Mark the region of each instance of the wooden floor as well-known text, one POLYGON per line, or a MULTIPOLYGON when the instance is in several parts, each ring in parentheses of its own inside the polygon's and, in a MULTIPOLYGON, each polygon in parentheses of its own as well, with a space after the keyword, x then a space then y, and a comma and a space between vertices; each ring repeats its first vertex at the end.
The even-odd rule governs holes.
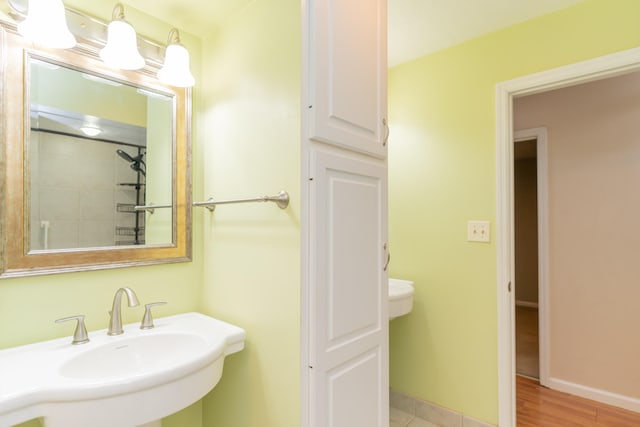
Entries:
POLYGON ((539 344, 538 321, 538 309, 536 308, 521 306, 516 306, 516 373, 529 377, 535 378, 539 378, 539 344))
POLYGON ((538 381, 516 375, 516 397, 517 427, 524 427, 605 427, 640 427, 640 413, 633 412, 545 388, 539 385, 538 381))

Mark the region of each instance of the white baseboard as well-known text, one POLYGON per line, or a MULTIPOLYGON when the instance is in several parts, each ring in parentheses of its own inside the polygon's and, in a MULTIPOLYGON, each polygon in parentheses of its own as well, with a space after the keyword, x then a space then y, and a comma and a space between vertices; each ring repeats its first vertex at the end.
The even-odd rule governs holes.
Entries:
POLYGON ((516 300, 515 305, 517 306, 534 308, 538 308, 538 304, 537 302, 533 302, 518 300, 516 300))
POLYGON ((640 399, 630 397, 606 391, 585 386, 554 378, 549 378, 547 386, 552 389, 560 391, 611 405, 640 413, 640 399))

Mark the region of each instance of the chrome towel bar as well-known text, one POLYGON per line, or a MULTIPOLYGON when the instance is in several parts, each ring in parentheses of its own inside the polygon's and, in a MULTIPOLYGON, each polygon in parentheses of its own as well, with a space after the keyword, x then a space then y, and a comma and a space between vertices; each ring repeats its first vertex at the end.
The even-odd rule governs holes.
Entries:
POLYGON ((254 198, 228 200, 216 201, 211 198, 206 201, 200 202, 194 202, 192 206, 198 206, 207 208, 209 211, 214 212, 216 205, 229 204, 241 203, 260 202, 272 202, 276 203, 279 208, 284 209, 288 207, 289 203, 289 194, 285 191, 281 191, 275 196, 266 196, 254 198))
POLYGON ((150 205, 134 206, 134 210, 137 211, 147 211, 151 214, 153 214, 156 208, 171 208, 174 206, 171 204, 165 204, 161 205, 149 204, 150 205))

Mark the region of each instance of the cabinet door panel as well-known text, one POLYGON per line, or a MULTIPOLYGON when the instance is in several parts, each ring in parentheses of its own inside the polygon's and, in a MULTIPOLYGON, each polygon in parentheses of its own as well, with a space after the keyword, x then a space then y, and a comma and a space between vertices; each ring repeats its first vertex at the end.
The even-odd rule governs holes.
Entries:
POLYGON ((386 89, 387 82, 386 33, 386 0, 317 0, 311 2, 313 11, 310 24, 311 31, 309 51, 310 90, 308 107, 309 119, 308 138, 379 157, 386 157, 386 138, 388 134, 386 111, 387 98, 386 89))
POLYGON ((388 425, 388 295, 387 276, 384 268, 387 255, 386 243, 387 223, 387 188, 386 167, 381 163, 326 153, 314 152, 312 156, 312 179, 310 186, 311 217, 310 262, 313 313, 311 330, 312 358, 310 362, 312 399, 311 410, 311 426, 379 427, 388 425))

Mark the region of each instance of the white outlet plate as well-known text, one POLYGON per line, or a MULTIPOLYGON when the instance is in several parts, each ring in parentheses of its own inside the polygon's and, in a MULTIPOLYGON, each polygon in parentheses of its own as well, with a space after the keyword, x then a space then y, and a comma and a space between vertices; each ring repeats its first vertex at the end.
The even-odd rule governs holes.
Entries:
POLYGON ((491 238, 490 234, 490 221, 468 221, 467 240, 471 242, 490 242, 491 238))

